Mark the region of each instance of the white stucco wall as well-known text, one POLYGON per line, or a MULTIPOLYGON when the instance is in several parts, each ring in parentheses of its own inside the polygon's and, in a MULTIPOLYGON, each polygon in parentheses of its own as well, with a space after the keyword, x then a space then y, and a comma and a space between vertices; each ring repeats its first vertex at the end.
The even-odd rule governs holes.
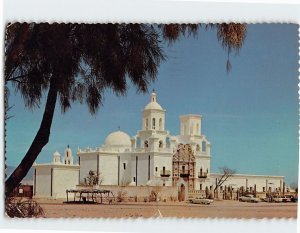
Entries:
POLYGON ((79 167, 75 168, 67 167, 57 167, 53 169, 53 198, 65 198, 66 196, 66 190, 69 189, 75 189, 77 184, 78 184, 79 178, 79 167))
POLYGON ((80 182, 84 182, 84 177, 85 179, 88 175, 90 170, 98 171, 97 170, 97 154, 95 153, 92 153, 88 154, 80 154, 80 182))
POLYGON ((35 192, 34 196, 40 198, 64 198, 66 195, 66 189, 71 189, 76 188, 76 185, 78 185, 79 177, 79 165, 50 164, 42 164, 40 165, 35 165, 34 167, 36 170, 36 176, 32 178, 35 179, 35 186, 34 188, 35 192), (51 177, 51 169, 52 171, 52 180, 51 177), (52 187, 52 194, 51 191, 51 185, 52 187))
MULTIPOLYGON (((47 166, 48 167, 42 167, 38 166, 40 167, 35 167, 36 171, 36 175, 35 180, 36 178, 35 185, 34 189, 35 191, 35 196, 38 197, 50 197, 51 195, 51 167, 47 166)), ((34 176, 33 179, 34 181, 34 176)))
POLYGON ((103 181, 102 179, 102 184, 105 185, 118 185, 118 155, 101 155, 100 153, 99 162, 99 171, 101 174, 103 181))
MULTIPOLYGON (((250 189, 251 186, 253 190, 254 188, 255 183, 256 185, 256 190, 259 192, 263 192, 263 187, 265 187, 265 191, 268 191, 270 186, 272 192, 276 189, 283 188, 284 177, 282 176, 272 176, 256 175, 238 174, 233 175, 235 176, 230 177, 226 180, 222 186, 232 186, 233 188, 237 188, 242 187, 246 188, 246 186, 250 189)), ((211 174, 211 184, 215 186, 215 178, 220 177, 220 174, 211 174)))
POLYGON ((164 166, 166 171, 170 171, 170 175, 171 176, 162 178, 164 180, 165 186, 172 186, 172 161, 173 157, 172 154, 167 155, 165 154, 156 154, 154 157, 154 165, 153 170, 155 178, 156 177, 161 177, 160 175, 163 168, 164 166), (156 169, 157 166, 157 172, 155 171, 156 169))
POLYGON ((121 154, 119 155, 120 159, 120 171, 119 175, 120 175, 119 181, 119 185, 127 185, 132 181, 131 172, 132 166, 131 159, 131 155, 129 154, 121 154), (125 170, 124 167, 124 162, 125 164, 125 170))

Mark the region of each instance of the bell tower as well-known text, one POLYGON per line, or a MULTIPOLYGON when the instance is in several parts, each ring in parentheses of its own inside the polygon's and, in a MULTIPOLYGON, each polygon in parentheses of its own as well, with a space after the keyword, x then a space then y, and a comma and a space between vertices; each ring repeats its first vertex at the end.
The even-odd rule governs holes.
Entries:
POLYGON ((68 145, 65 151, 64 156, 64 164, 67 165, 73 165, 73 160, 72 151, 69 146, 70 145, 68 145))
POLYGON ((145 131, 153 130, 156 131, 164 131, 165 129, 165 111, 157 101, 157 95, 154 89, 150 97, 150 101, 145 107, 143 110, 142 115, 142 130, 145 131))
POLYGON ((201 115, 189 114, 190 115, 186 115, 180 116, 180 135, 183 136, 201 136, 201 123, 202 117, 201 115))

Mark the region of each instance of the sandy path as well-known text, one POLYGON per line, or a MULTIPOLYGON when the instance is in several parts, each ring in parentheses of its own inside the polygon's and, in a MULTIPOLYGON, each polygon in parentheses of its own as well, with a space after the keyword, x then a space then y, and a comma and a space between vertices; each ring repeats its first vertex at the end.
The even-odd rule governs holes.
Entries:
POLYGON ((196 217, 205 218, 209 217, 230 218, 271 218, 278 217, 297 218, 297 203, 243 203, 235 201, 216 201, 210 205, 201 205, 173 202, 175 203, 118 203, 110 205, 106 204, 101 205, 99 204, 64 204, 60 202, 45 202, 39 201, 44 210, 47 217, 53 218, 54 217, 102 217, 106 218, 110 217, 128 217, 132 218, 143 217, 196 217))

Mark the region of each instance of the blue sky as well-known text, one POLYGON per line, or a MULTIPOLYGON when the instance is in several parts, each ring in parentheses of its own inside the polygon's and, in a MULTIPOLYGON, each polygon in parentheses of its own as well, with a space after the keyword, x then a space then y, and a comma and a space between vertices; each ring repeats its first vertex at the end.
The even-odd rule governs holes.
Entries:
MULTIPOLYGON (((194 113, 203 115, 202 131, 208 138, 212 145, 212 158, 211 162, 212 172, 217 172, 219 167, 226 165, 237 170, 238 173, 277 175, 284 175, 288 184, 297 181, 298 173, 298 43, 298 26, 290 24, 249 24, 247 30, 247 37, 239 55, 231 54, 232 70, 228 75, 225 68, 227 53, 222 48, 216 37, 216 32, 201 30, 197 38, 183 38, 170 47, 165 46, 168 58, 160 67, 157 81, 150 85, 149 90, 155 89, 158 96, 158 101, 166 110, 166 128, 174 135, 179 134, 179 115, 194 113)), ((55 114, 49 143, 43 149, 37 160, 38 163, 51 161, 53 152, 58 149, 61 154, 69 143, 74 153, 77 147, 95 147, 101 145, 109 133, 120 128, 132 136, 141 128, 141 109, 148 103, 150 94, 136 94, 136 90, 129 81, 129 89, 126 97, 115 97, 111 91, 106 91, 104 104, 94 116, 90 115, 85 105, 74 104, 67 113, 62 114, 58 105, 55 114)), ((15 116, 8 121, 6 126, 7 132, 6 142, 7 160, 8 165, 15 166, 19 163, 32 141, 39 126, 44 106, 33 111, 25 109, 23 102, 19 95, 11 92, 10 105, 15 105, 10 113, 15 116)))

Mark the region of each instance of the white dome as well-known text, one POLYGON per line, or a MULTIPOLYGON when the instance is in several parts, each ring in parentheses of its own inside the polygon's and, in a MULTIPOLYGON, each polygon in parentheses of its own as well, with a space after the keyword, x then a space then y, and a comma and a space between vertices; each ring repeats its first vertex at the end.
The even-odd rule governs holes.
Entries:
POLYGON ((144 110, 162 110, 164 109, 160 106, 161 105, 156 102, 152 102, 148 103, 145 107, 144 110))
POLYGON ((56 150, 53 155, 54 156, 61 156, 59 152, 56 150))
POLYGON ((124 132, 119 130, 120 131, 116 131, 109 134, 105 140, 104 146, 107 147, 131 147, 131 140, 129 135, 124 132))
POLYGON ((161 105, 157 103, 157 96, 154 90, 153 91, 151 95, 150 102, 145 106, 144 110, 162 110, 164 109, 160 106, 161 105))

